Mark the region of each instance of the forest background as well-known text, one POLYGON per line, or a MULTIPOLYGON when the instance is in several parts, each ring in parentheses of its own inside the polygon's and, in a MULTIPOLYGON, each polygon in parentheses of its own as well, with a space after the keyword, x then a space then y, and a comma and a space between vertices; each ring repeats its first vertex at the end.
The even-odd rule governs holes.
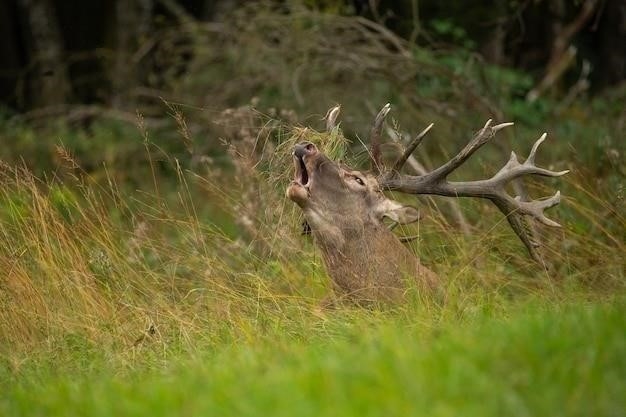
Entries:
POLYGON ((488 2, 473 0, 295 0, 291 1, 193 0, 12 0, 0 2, 0 346, 0 410, 6 415, 189 414, 388 415, 390 411, 432 415, 621 415, 626 407, 626 329, 625 325, 626 221, 624 202, 626 167, 626 0, 517 0, 488 2), (309 238, 301 235, 301 214, 283 195, 291 176, 290 147, 305 136, 317 140, 324 149, 358 166, 366 157, 364 145, 375 113, 388 101, 393 109, 385 131, 387 156, 396 155, 403 142, 432 122, 436 127, 416 153, 417 169, 433 169, 459 150, 488 118, 516 124, 480 151, 457 178, 487 178, 504 164, 511 150, 524 157, 544 130, 549 135, 539 154, 540 165, 572 171, 560 179, 518 183, 512 192, 545 197, 560 188, 564 201, 549 215, 563 225, 560 229, 533 228, 533 234, 542 244, 542 263, 532 261, 497 210, 480 201, 397 197, 423 208, 428 217, 400 233, 420 236, 409 246, 446 280, 446 303, 416 302, 390 309, 372 310, 346 306, 328 311, 319 306, 332 290, 320 258, 309 238), (326 110, 341 103, 341 135, 322 135, 326 110))

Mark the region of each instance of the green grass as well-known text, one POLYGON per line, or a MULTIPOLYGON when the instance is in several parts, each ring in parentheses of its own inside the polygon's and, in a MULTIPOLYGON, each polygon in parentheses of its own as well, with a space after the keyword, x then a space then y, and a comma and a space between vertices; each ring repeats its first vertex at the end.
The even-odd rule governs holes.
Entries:
MULTIPOLYGON (((493 219, 492 223, 478 223, 472 236, 460 235, 430 201, 432 216, 419 225, 420 240, 413 247, 444 280, 445 300, 416 299, 405 305, 374 310, 342 304, 331 310, 320 308, 330 289, 319 255, 307 239, 299 235, 300 214, 282 194, 288 173, 290 143, 308 132, 296 129, 296 134, 266 154, 232 157, 238 177, 214 171, 202 176, 173 164, 177 179, 175 188, 156 175, 152 191, 128 191, 109 176, 106 182, 77 168, 63 180, 40 178, 27 169, 0 165, 0 415, 90 416, 145 415, 321 415, 530 416, 541 415, 620 416, 626 407, 626 307, 623 216, 605 196, 610 190, 573 175, 562 184, 571 195, 559 217, 564 219, 564 229, 544 235, 549 268, 535 266, 493 206, 472 204, 462 206, 470 219, 493 219)), ((322 146, 333 146, 333 138, 311 133, 322 146)), ((72 155, 60 151, 70 164, 72 155)))
POLYGON ((154 339, 126 354, 128 364, 120 367, 119 358, 95 345, 79 344, 63 358, 68 364, 33 357, 16 375, 3 371, 3 398, 0 408, 3 415, 167 416, 172 415, 378 416, 401 415, 446 416, 526 416, 545 415, 592 416, 621 416, 626 408, 626 304, 621 299, 611 303, 589 303, 584 301, 546 306, 545 300, 527 300, 501 316, 482 314, 462 319, 441 317, 428 323, 420 322, 426 316, 415 307, 388 313, 358 312, 335 312, 316 320, 315 329, 295 337, 290 336, 291 326, 251 335, 249 339, 216 346, 209 340, 200 338, 180 353, 154 339))
MULTIPOLYGON (((174 164, 168 168, 177 178, 148 177, 148 191, 134 191, 119 185, 116 178, 83 172, 68 151, 58 152, 73 170, 54 179, 39 177, 24 167, 0 166, 0 415, 90 416, 145 415, 325 415, 526 416, 545 415, 624 416, 626 384, 625 220, 610 192, 619 174, 610 181, 589 183, 583 175, 575 173, 559 184, 569 195, 562 210, 550 215, 564 222, 564 229, 543 234, 548 268, 535 266, 493 206, 470 203, 461 207, 476 226, 471 236, 462 236, 429 199, 423 200, 433 214, 405 235, 421 234, 413 248, 444 280, 445 300, 416 299, 406 305, 371 310, 343 304, 329 310, 320 307, 331 290, 321 260, 310 241, 299 235, 300 213, 284 196, 291 143, 307 134, 323 146, 340 150, 338 131, 329 136, 296 128, 294 136, 259 154, 232 153, 235 175, 217 170, 200 175, 174 164)), ((538 196, 552 192, 545 187, 531 190, 538 196)), ((259 138, 245 137, 239 145, 244 146, 259 138)))

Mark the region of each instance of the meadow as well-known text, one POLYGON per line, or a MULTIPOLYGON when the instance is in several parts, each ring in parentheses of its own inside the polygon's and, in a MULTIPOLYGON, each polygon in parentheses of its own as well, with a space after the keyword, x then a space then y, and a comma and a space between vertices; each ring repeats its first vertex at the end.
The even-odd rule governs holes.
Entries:
POLYGON ((229 25, 192 24, 161 33, 164 46, 189 48, 190 54, 163 54, 165 90, 136 100, 125 110, 75 106, 50 115, 35 111, 19 115, 0 113, 0 337, 0 416, 232 415, 445 416, 624 416, 626 407, 626 258, 625 163, 626 92, 623 85, 601 93, 567 97, 549 93, 532 103, 522 97, 534 84, 530 75, 485 64, 474 52, 463 49, 433 51, 401 39, 366 19, 305 12, 264 15, 257 11, 229 25), (524 159, 536 139, 546 130, 549 137, 536 156, 539 166, 571 172, 562 178, 525 180, 524 189, 534 198, 562 191, 562 203, 545 213, 563 226, 557 229, 538 227, 543 263, 535 264, 496 207, 483 201, 395 195, 427 213, 419 223, 396 229, 401 236, 420 236, 408 245, 443 278, 445 298, 435 300, 415 294, 407 304, 366 308, 348 304, 323 307, 332 290, 321 259, 310 237, 302 235, 301 213, 283 194, 294 172, 290 152, 295 142, 310 139, 331 155, 359 166, 367 156, 363 145, 375 110, 388 101, 394 106, 385 131, 385 156, 397 155, 400 142, 434 121, 435 127, 414 156, 427 168, 434 169, 459 150, 489 117, 517 123, 478 152, 452 179, 488 178, 506 162, 512 149, 524 159), (341 101, 341 129, 321 133, 325 110, 341 101))
MULTIPOLYGON (((625 240, 623 190, 612 196, 615 174, 594 183, 585 167, 567 164, 573 172, 562 179, 530 183, 533 193, 552 193, 551 187, 560 188, 566 198, 550 215, 564 225, 561 229, 543 231, 545 265, 534 264, 499 213, 490 205, 467 201, 460 206, 473 227, 466 236, 448 219, 443 201, 425 197, 419 201, 430 216, 400 233, 421 236, 411 247, 445 279, 446 301, 419 298, 405 305, 367 309, 347 304, 325 310, 322 300, 332 291, 321 261, 309 237, 300 235, 300 215, 282 191, 292 175, 289 150, 304 134, 332 153, 345 153, 346 142, 339 131, 327 134, 260 121, 255 128, 228 143, 229 167, 207 160, 192 170, 154 144, 139 122, 134 144, 146 152, 132 175, 145 177, 142 188, 129 188, 122 170, 112 168, 90 172, 82 168, 71 151, 58 144, 49 151, 61 162, 54 174, 33 172, 26 163, 2 164, 1 219, 2 272, 0 330, 2 395, 0 409, 2 415, 320 415, 623 415, 626 368, 625 240)), ((493 160, 488 167, 477 167, 470 175, 482 175, 498 164, 493 160)), ((31 135, 27 127, 10 127, 31 135)))

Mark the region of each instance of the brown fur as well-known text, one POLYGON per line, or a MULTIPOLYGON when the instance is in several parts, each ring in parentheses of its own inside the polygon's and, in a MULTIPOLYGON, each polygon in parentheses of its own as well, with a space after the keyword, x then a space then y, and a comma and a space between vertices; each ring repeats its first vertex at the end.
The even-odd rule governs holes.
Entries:
POLYGON ((412 280, 422 289, 432 289, 438 286, 438 276, 421 264, 418 258, 402 244, 383 222, 383 217, 388 217, 400 223, 415 221, 418 217, 417 210, 386 198, 382 192, 375 177, 338 164, 328 158, 311 144, 304 143, 296 146, 294 157, 296 168, 296 177, 287 190, 287 195, 302 208, 316 243, 320 250, 328 272, 339 295, 359 302, 398 301, 404 298, 407 289, 415 285, 412 280))

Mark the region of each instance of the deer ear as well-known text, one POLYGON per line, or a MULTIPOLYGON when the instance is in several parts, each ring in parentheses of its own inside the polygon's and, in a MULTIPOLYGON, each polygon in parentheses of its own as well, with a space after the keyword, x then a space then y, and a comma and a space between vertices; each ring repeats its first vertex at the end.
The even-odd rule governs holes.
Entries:
POLYGON ((405 205, 393 200, 385 199, 379 203, 376 210, 381 219, 386 217, 399 224, 406 224, 414 222, 420 219, 421 216, 419 210, 411 206, 405 205))

